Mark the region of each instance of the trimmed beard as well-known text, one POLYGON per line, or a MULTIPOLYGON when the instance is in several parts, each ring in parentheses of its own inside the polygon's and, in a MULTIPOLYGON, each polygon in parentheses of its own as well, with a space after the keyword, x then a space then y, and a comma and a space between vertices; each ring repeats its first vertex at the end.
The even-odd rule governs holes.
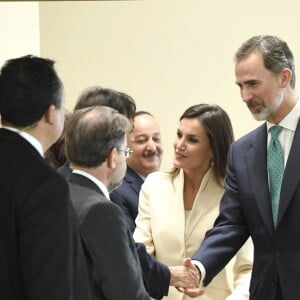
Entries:
POLYGON ((251 112, 254 118, 258 121, 263 121, 267 120, 275 113, 276 113, 278 109, 281 105, 284 99, 284 93, 283 89, 278 89, 278 90, 272 102, 263 108, 261 112, 257 113, 253 112, 251 112))

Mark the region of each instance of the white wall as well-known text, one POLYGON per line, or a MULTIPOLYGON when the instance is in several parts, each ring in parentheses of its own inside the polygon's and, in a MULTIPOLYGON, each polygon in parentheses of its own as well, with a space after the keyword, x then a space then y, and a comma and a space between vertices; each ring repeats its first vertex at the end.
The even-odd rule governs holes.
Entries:
POLYGON ((29 54, 40 55, 39 20, 39 6, 38 2, 0 2, 0 35, 1 39, 0 54, 0 63, 1 67, 6 60, 11 58, 29 54))

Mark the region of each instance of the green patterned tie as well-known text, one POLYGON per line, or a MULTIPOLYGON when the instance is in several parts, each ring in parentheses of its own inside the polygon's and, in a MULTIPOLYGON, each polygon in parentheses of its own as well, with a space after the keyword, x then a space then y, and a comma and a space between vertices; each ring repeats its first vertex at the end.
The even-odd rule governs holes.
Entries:
POLYGON ((284 161, 282 149, 280 143, 278 139, 279 134, 283 128, 277 124, 276 126, 272 126, 269 130, 271 134, 271 139, 268 148, 267 159, 267 163, 269 178, 269 187, 272 207, 272 211, 273 219, 275 228, 277 224, 278 211, 280 198, 281 185, 283 176, 284 168, 284 161))

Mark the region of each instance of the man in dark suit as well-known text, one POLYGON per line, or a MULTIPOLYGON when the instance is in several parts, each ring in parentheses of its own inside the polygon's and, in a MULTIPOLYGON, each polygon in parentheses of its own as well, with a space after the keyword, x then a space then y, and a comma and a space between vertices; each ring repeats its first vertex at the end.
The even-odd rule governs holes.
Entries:
POLYGON ((300 104, 295 92, 295 70, 293 54, 286 43, 277 37, 273 36, 254 36, 244 43, 237 51, 235 57, 236 62, 235 67, 236 82, 240 89, 241 95, 255 119, 267 121, 256 129, 233 143, 228 158, 228 167, 225 185, 225 193, 221 203, 220 214, 216 221, 214 228, 208 233, 200 248, 193 257, 194 261, 202 272, 204 285, 208 285, 211 280, 237 251, 250 235, 253 239, 254 245, 254 262, 250 290, 250 300, 299 300, 300 264, 300 174, 299 170, 300 162, 300 127, 299 123, 300 111, 300 104), (270 148, 274 147, 273 143, 274 137, 271 133, 276 125, 282 126, 277 140, 278 152, 283 153, 282 159, 283 179, 280 178, 281 171, 277 171, 278 178, 283 181, 278 186, 279 203, 277 208, 274 198, 270 192, 271 184, 273 189, 273 164, 279 162, 270 160, 270 148))
POLYGON ((163 152, 163 148, 161 140, 160 128, 158 123, 150 113, 145 111, 140 111, 135 113, 133 131, 128 136, 127 142, 129 147, 133 150, 132 154, 127 158, 127 170, 121 186, 113 191, 110 195, 112 201, 121 207, 127 217, 132 232, 134 232, 135 226, 135 221, 138 211, 139 193, 142 185, 147 175, 159 169, 161 162, 163 152))
POLYGON ((64 119, 64 111, 62 104, 63 86, 55 71, 53 61, 32 56, 27 56, 7 61, 1 70, 0 81, 0 106, 1 120, 3 126, 0 130, 0 204, 0 299, 15 300, 44 300, 91 299, 86 267, 75 221, 75 216, 70 203, 67 183, 49 166, 43 157, 44 152, 57 140, 62 131, 64 119))
POLYGON ((90 279, 96 299, 112 299, 137 300, 150 299, 144 287, 141 270, 133 239, 120 208, 109 200, 109 191, 113 189, 119 185, 124 175, 126 167, 126 157, 129 151, 126 147, 125 134, 131 130, 131 125, 127 118, 110 108, 97 106, 75 111, 68 122, 65 139, 66 153, 73 171, 69 178, 69 183, 71 195, 71 199, 77 215, 82 242, 86 251, 86 258, 89 269, 90 279))

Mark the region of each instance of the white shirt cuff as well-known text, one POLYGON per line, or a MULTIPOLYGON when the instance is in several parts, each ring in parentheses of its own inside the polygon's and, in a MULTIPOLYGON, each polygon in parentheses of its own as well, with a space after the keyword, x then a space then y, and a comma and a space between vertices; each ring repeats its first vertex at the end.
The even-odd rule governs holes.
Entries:
POLYGON ((201 275, 200 285, 203 286, 203 280, 204 280, 206 275, 206 271, 203 265, 200 261, 194 260, 192 260, 192 263, 197 266, 197 267, 200 271, 201 275))

